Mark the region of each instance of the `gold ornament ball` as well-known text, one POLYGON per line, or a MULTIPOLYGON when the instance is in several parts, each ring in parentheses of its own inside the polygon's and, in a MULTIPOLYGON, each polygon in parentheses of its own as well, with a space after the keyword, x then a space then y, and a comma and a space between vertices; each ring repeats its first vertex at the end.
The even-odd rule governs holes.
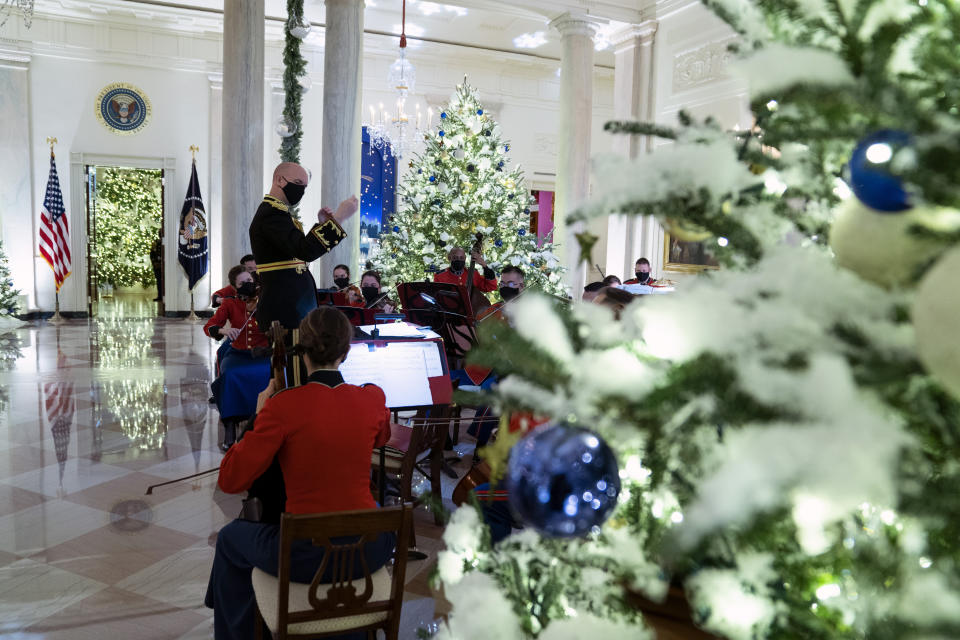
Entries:
POLYGON ((461 226, 461 229, 465 230, 469 229, 469 225, 467 223, 463 223, 459 226, 461 226))
POLYGON ((834 252, 839 265, 856 273, 865 279, 886 287, 910 285, 917 268, 932 259, 942 248, 942 244, 928 238, 917 237, 908 230, 930 214, 932 210, 918 207, 902 213, 891 214, 879 212, 868 207, 852 196, 837 207, 830 233, 830 245, 834 252))
POLYGON ((938 260, 920 282, 913 305, 912 317, 916 335, 916 342, 919 358, 931 375, 956 398, 960 400, 960 342, 957 338, 957 329, 960 325, 960 297, 956 296, 957 276, 960 271, 960 247, 951 250, 938 260))
POLYGON ((677 240, 684 242, 700 242, 709 239, 712 235, 710 232, 703 228, 685 221, 673 218, 668 218, 663 221, 663 225, 667 233, 677 240))
POLYGON ((479 226, 487 227, 487 223, 485 219, 481 219, 478 221, 479 226))

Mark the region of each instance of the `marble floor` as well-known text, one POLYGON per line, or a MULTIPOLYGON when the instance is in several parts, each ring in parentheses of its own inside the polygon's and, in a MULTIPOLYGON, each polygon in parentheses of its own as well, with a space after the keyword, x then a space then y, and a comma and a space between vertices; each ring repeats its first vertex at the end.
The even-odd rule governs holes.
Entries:
MULTIPOLYGON (((201 605, 218 529, 238 514, 240 497, 220 493, 214 475, 155 489, 152 495, 145 495, 146 486, 216 467, 220 459, 217 409, 208 403, 215 344, 202 334, 201 325, 176 319, 104 317, 92 320, 73 320, 57 326, 42 321, 0 336, 0 638, 84 640, 88 638, 177 639, 212 639, 212 613, 201 605)), ((424 507, 416 511, 417 543, 429 559, 408 564, 402 637, 415 638, 417 628, 435 619, 435 605, 427 579, 441 545, 440 530, 424 507)), ((444 478, 444 495, 448 498, 456 481, 444 478)))

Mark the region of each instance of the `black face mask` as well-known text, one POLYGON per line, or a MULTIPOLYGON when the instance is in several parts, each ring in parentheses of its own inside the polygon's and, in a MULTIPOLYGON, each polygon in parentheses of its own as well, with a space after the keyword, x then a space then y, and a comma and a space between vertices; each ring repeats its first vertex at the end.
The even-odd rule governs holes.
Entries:
POLYGON ((304 194, 307 185, 302 185, 287 181, 287 183, 281 188, 289 205, 293 206, 300 202, 304 194))
POLYGON ((381 295, 380 291, 378 287, 361 287, 361 291, 365 300, 368 304, 372 303, 378 299, 381 295))
POLYGON ((251 281, 247 281, 240 285, 237 289, 238 295, 242 298, 248 299, 256 296, 256 287, 255 283, 251 281))
POLYGON ((650 276, 649 272, 641 272, 637 271, 639 272, 635 272, 636 277, 639 283, 643 283, 647 281, 650 276))
POLYGON ((451 270, 455 272, 459 272, 463 271, 466 265, 465 260, 451 260, 451 270))
POLYGON ((345 277, 338 278, 334 278, 334 284, 338 287, 336 288, 342 289, 346 288, 349 284, 349 278, 345 277))
POLYGON ((516 298, 520 293, 520 289, 511 287, 499 287, 499 293, 503 301, 507 302, 516 298))

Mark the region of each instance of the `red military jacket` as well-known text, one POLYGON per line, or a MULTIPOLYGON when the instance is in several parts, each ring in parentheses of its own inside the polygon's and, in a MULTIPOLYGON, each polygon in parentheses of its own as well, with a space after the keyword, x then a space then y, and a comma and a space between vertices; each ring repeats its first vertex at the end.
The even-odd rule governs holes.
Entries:
POLYGON ((648 285, 652 285, 657 282, 654 278, 650 277, 646 282, 640 283, 637 278, 630 279, 623 282, 622 284, 627 285, 643 284, 648 285))
POLYGON ((338 371, 318 371, 311 375, 307 384, 282 391, 267 400, 255 419, 253 429, 227 451, 221 463, 218 484, 225 493, 245 492, 278 456, 287 495, 286 511, 295 514, 317 513, 376 508, 370 489, 369 472, 373 449, 385 445, 390 437, 390 413, 385 404, 385 393, 375 385, 361 387, 345 384, 338 371))
POLYGON ((204 327, 205 334, 211 337, 218 337, 211 334, 211 329, 215 327, 221 330, 229 319, 232 328, 242 328, 241 332, 232 343, 233 348, 240 350, 248 350, 256 347, 267 346, 269 341, 259 328, 253 311, 247 311, 246 302, 234 297, 223 299, 222 304, 204 327))
POLYGON ((237 294, 236 290, 232 285, 228 285, 223 288, 214 292, 211 296, 211 306, 215 308, 219 307, 222 303, 223 299, 230 297, 235 297, 237 294), (217 298, 221 299, 218 303, 217 298))
MULTIPOLYGON (((466 286, 468 271, 465 269, 459 276, 453 273, 449 268, 436 274, 434 278, 434 282, 457 284, 466 286)), ((486 278, 482 275, 480 270, 475 270, 473 286, 484 292, 491 292, 496 291, 498 287, 498 283, 496 278, 486 278)))

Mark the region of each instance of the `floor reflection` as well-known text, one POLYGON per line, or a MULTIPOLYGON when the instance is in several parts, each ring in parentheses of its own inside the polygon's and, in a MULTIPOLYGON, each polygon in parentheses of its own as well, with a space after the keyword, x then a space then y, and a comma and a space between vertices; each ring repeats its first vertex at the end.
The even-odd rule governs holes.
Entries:
MULTIPOLYGON (((159 640, 211 638, 210 611, 201 606, 218 530, 240 512, 240 497, 217 491, 215 474, 179 481, 189 475, 216 468, 223 457, 217 446, 217 415, 208 400, 216 343, 203 336, 200 326, 180 319, 104 318, 70 321, 58 326, 38 322, 0 336, 0 638, 62 639, 77 640, 111 637, 159 640), (145 495, 146 487, 172 480, 178 481, 145 495)), ((433 616, 427 580, 433 560, 408 567, 408 597, 416 597, 433 616)), ((434 555, 440 544, 430 513, 417 516, 418 547, 434 555)), ((401 637, 413 638, 416 625, 410 623, 401 637)))

